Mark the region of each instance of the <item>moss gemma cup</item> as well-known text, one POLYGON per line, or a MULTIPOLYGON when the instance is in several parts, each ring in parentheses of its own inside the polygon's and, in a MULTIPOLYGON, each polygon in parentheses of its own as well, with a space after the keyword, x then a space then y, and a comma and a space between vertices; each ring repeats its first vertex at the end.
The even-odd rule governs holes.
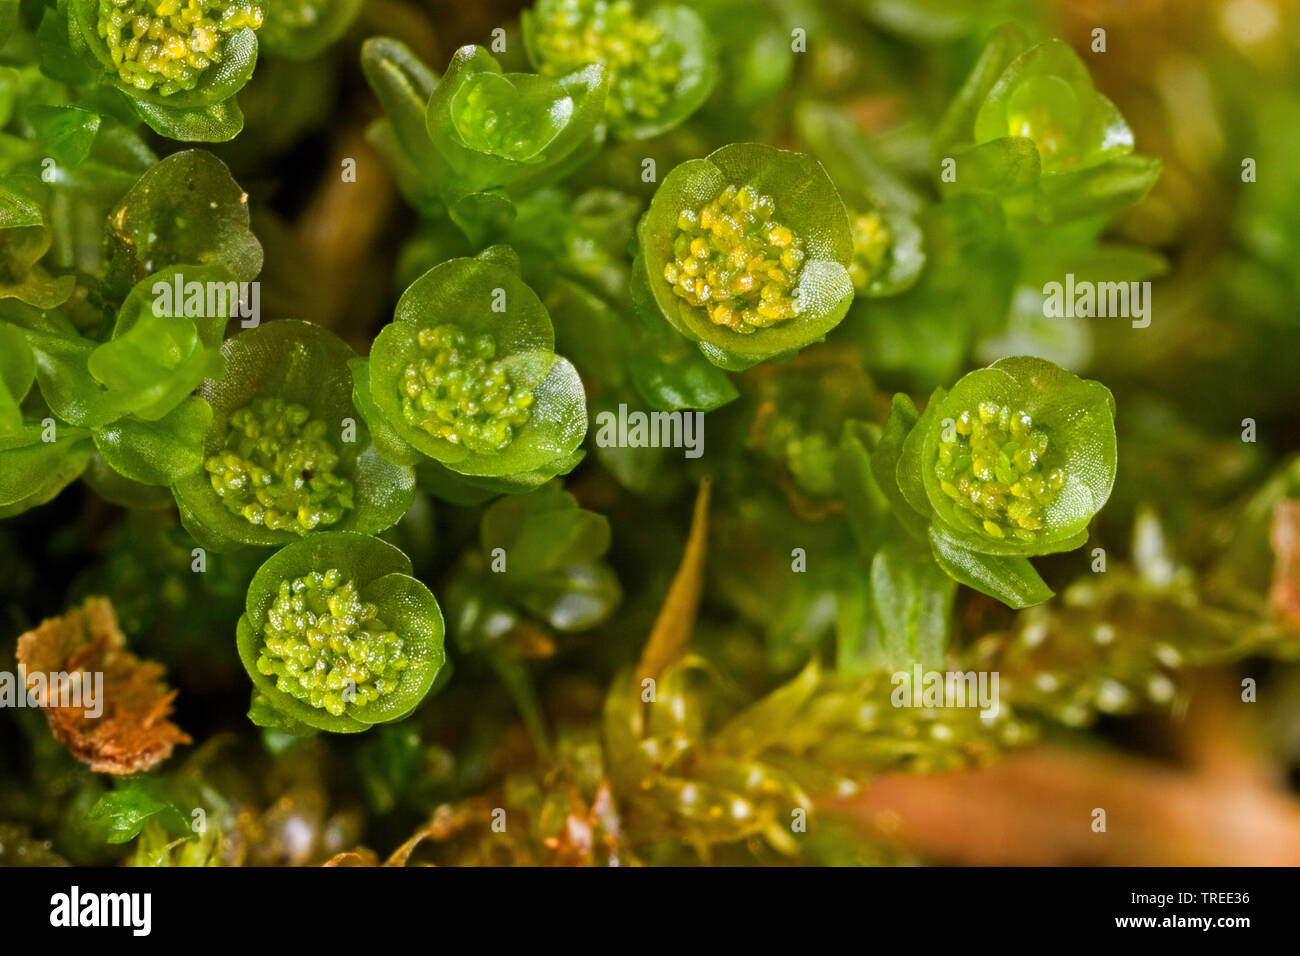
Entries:
POLYGON ((853 259, 853 242, 848 213, 836 189, 820 163, 808 156, 757 143, 727 145, 704 158, 680 164, 663 180, 638 228, 640 247, 638 284, 641 307, 655 309, 679 332, 694 341, 709 360, 724 368, 739 370, 821 339, 842 320, 855 295, 848 269, 853 259))

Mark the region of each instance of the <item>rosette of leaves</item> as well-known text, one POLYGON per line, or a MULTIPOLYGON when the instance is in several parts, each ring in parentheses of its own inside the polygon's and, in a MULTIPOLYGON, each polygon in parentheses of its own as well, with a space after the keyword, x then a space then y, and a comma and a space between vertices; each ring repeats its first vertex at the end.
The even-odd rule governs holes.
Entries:
POLYGON ((632 286, 633 301, 642 317, 660 315, 677 331, 694 342, 712 363, 728 370, 741 370, 777 356, 786 356, 823 337, 842 320, 855 293, 849 271, 853 255, 853 241, 846 207, 821 164, 805 155, 753 142, 726 146, 701 159, 679 164, 663 181, 638 226, 639 254, 632 286))
POLYGON ((646 139, 678 126, 704 103, 716 83, 718 70, 714 43, 707 25, 695 11, 684 5, 667 3, 644 9, 629 0, 541 0, 521 15, 527 54, 540 75, 558 77, 597 63, 609 73, 609 94, 605 108, 611 128, 622 139, 646 139))
POLYGON ((899 521, 917 537, 928 541, 936 562, 954 579, 1018 609, 1044 602, 1053 594, 1026 558, 1076 549, 1087 540, 1089 523, 1109 497, 1116 474, 1115 402, 1109 390, 1038 357, 1011 357, 965 375, 951 390, 936 389, 921 415, 906 395, 896 395, 883 433, 870 459, 871 471, 899 521))
POLYGON ((557 632, 575 632, 589 629, 608 619, 622 595, 612 569, 602 560, 610 545, 610 526, 605 516, 581 508, 573 497, 555 481, 531 493, 501 498, 485 511, 480 525, 478 549, 467 554, 446 595, 458 644, 465 650, 477 650, 505 638, 529 616, 557 632))
POLYGON ((392 164, 407 196, 427 214, 442 204, 459 223, 498 215, 511 216, 509 199, 494 190, 525 191, 570 173, 604 139, 603 109, 608 77, 603 67, 591 64, 555 77, 503 72, 498 62, 482 47, 466 46, 456 51, 441 81, 400 41, 379 37, 366 41, 361 56, 366 75, 387 116, 371 133, 392 164))
POLYGON ((257 723, 304 735, 313 728, 338 733, 355 733, 408 716, 425 698, 446 661, 443 617, 437 601, 425 585, 412 576, 412 564, 400 550, 375 537, 348 532, 330 532, 302 539, 278 551, 254 574, 237 628, 238 652, 257 694, 252 715, 257 723))
POLYGON ((316 57, 344 34, 355 20, 361 8, 362 0, 277 0, 266 5, 264 24, 258 35, 259 47, 264 53, 296 60, 307 60, 316 57))
POLYGON ((478 547, 464 553, 444 593, 452 634, 460 651, 481 656, 504 683, 534 737, 543 746, 547 736, 527 661, 555 653, 554 635, 588 631, 607 620, 623 598, 618 579, 604 557, 610 546, 610 525, 603 515, 584 509, 555 481, 529 494, 504 496, 485 511, 480 524, 478 547))
POLYGON ((0 68, 0 172, 4 173, 1 204, 5 211, 3 245, 8 275, 3 293, 42 308, 63 303, 71 292, 75 279, 65 271, 97 276, 102 262, 103 221, 109 209, 158 158, 131 127, 139 125, 132 115, 120 120, 95 102, 72 101, 70 87, 45 75, 37 65, 0 68))
POLYGON ((483 257, 450 259, 423 274, 400 297, 393 320, 375 339, 368 362, 353 361, 358 406, 367 418, 380 451, 397 463, 412 464, 428 458, 457 475, 509 482, 517 490, 531 488, 572 469, 582 457, 580 446, 588 428, 584 385, 570 361, 554 353, 554 332, 545 307, 509 264, 483 257))
POLYGON ((189 309, 160 308, 159 288, 171 290, 176 279, 236 292, 237 286, 222 266, 169 267, 137 284, 122 303, 106 342, 82 337, 61 317, 34 324, 22 332, 35 362, 35 373, 44 402, 59 421, 89 431, 100 458, 124 480, 163 487, 198 469, 202 462, 202 442, 211 420, 210 408, 191 394, 204 379, 221 376, 224 368, 220 347, 233 298, 221 301, 200 294, 189 309))
POLYGON ((254 72, 258 51, 257 31, 263 24, 264 8, 260 0, 61 0, 57 8, 46 11, 48 26, 41 29, 42 59, 57 64, 58 79, 80 83, 97 82, 126 96, 135 114, 159 134, 181 141, 224 142, 234 138, 243 127, 243 118, 235 97, 254 72), (66 41, 60 28, 66 23, 66 41))
POLYGON ((1162 168, 1159 159, 1133 154, 1134 135, 1115 105, 1095 88, 1085 65, 1067 44, 1054 38, 1031 46, 1020 28, 1009 24, 993 33, 975 67, 942 120, 933 140, 933 160, 938 171, 948 159, 955 160, 955 179, 940 186, 953 191, 987 190, 1017 201, 1016 208, 1048 223, 1110 214, 1138 202, 1154 184, 1162 168))
POLYGON ((850 212, 854 252, 850 270, 856 294, 867 299, 894 296, 915 285, 926 262, 923 233, 916 220, 924 201, 896 174, 861 130, 843 111, 823 104, 810 102, 802 105, 796 114, 800 135, 838 183, 850 212))
POLYGON ((281 546, 318 531, 380 532, 394 524, 410 505, 414 494, 414 474, 409 468, 394 464, 377 454, 368 429, 352 402, 352 380, 347 364, 356 354, 332 332, 308 322, 284 319, 243 331, 220 347, 227 371, 221 380, 207 379, 197 393, 211 408, 212 417, 203 442, 203 467, 171 485, 185 527, 204 547, 221 553, 244 545, 281 546))

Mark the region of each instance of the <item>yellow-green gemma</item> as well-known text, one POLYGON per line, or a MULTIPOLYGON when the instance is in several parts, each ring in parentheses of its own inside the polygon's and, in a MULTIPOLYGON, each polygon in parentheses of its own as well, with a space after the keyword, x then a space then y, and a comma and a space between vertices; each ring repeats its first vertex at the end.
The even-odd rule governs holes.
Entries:
POLYGON ((256 664, 259 673, 275 678, 278 690, 335 716, 344 715, 349 705, 366 706, 395 691, 408 664, 402 639, 378 616, 377 606, 361 600, 356 584, 336 568, 281 582, 262 627, 263 642, 256 664))
POLYGON ((335 472, 340 463, 340 455, 328 436, 326 422, 312 418, 306 407, 277 398, 259 398, 230 414, 224 449, 206 459, 205 465, 213 488, 229 512, 255 525, 302 534, 338 523, 353 505, 353 484, 335 472))
POLYGON ((222 61, 226 37, 244 28, 259 29, 263 21, 262 7, 257 3, 222 0, 99 0, 97 27, 121 79, 139 90, 154 90, 163 95, 194 89, 207 68, 222 61))
POLYGON ((664 268, 663 276, 676 294, 692 306, 703 309, 712 323, 744 334, 794 318, 800 311, 798 280, 805 258, 803 240, 791 229, 775 220, 776 201, 751 187, 728 185, 711 201, 697 210, 685 209, 679 215, 671 260, 664 268))
POLYGON ((416 339, 418 355, 404 367, 398 386, 403 415, 407 422, 433 436, 478 453, 497 453, 506 447, 515 437, 515 430, 528 421, 534 397, 530 390, 514 388, 504 363, 496 359, 496 341, 489 333, 471 337, 455 324, 444 324, 419 330, 416 339))
POLYGON ((627 119, 654 120, 668 103, 681 76, 671 40, 651 21, 637 16, 629 0, 558 0, 538 5, 535 44, 543 75, 557 76, 573 72, 592 63, 602 63, 611 75, 607 111, 616 125, 627 119))
POLYGON ((1030 414, 992 400, 963 411, 942 429, 935 471, 941 490, 960 507, 970 513, 984 533, 992 537, 1033 541, 1046 527, 1044 514, 1066 483, 1065 474, 1058 468, 1048 468, 1043 461, 1050 445, 1046 430, 1035 427, 1030 414))

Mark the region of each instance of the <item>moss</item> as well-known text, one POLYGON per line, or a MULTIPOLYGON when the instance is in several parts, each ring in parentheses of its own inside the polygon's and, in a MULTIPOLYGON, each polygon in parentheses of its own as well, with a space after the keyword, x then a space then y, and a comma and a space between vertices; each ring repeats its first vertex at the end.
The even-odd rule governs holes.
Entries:
POLYGON ((883 272, 893 240, 890 230, 878 213, 854 215, 852 222, 853 248, 853 259, 848 270, 856 292, 862 292, 883 272))
POLYGON ((129 85, 141 90, 155 90, 164 96, 193 89, 210 67, 221 62, 226 37, 244 28, 259 29, 263 20, 262 8, 256 3, 232 3, 227 0, 99 0, 97 31, 105 41, 120 78, 129 85))
POLYGON ((378 616, 378 608, 361 600, 354 582, 344 580, 341 571, 331 569, 281 583, 262 628, 264 644, 256 661, 260 673, 275 677, 279 690, 339 717, 351 702, 363 707, 395 691, 407 666, 402 639, 378 616))
POLYGON ((471 339, 456 325, 445 324, 421 330, 418 335, 420 357, 405 367, 399 387, 404 417, 408 422, 434 436, 477 452, 498 453, 514 439, 514 429, 527 422, 534 397, 531 391, 514 389, 503 362, 494 360, 497 344, 489 333, 471 339))
POLYGON ((941 438, 936 469, 942 491, 979 520, 985 532, 995 537, 1012 536, 1030 542, 1045 525, 1044 514, 1066 482, 1060 469, 1047 469, 1043 462, 1050 443, 1046 431, 1035 427, 1029 414, 992 402, 981 402, 977 408, 963 411, 941 438))
POLYGON ((696 211, 686 210, 680 215, 673 248, 674 260, 664 267, 664 278, 672 285, 675 293, 693 306, 703 308, 713 323, 746 334, 794 317, 799 311, 797 280, 805 257, 802 240, 789 228, 774 220, 775 201, 750 187, 729 185, 713 200, 696 211))
POLYGON ((288 530, 301 534, 336 524, 353 505, 353 484, 335 473, 341 460, 338 451, 326 435, 327 423, 311 418, 308 408, 276 398, 260 398, 230 414, 224 450, 208 458, 205 465, 214 489, 229 512, 272 530, 288 530))
POLYGON ((654 23, 636 16, 631 3, 626 0, 562 0, 538 9, 537 51, 543 74, 554 76, 566 74, 593 63, 602 63, 612 75, 607 110, 616 127, 626 120, 655 120, 670 102, 681 75, 676 47, 654 23))

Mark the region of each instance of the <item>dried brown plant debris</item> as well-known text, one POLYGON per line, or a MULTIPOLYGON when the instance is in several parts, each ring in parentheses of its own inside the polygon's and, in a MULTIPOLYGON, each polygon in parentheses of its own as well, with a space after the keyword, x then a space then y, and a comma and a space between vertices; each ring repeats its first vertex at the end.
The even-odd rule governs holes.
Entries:
POLYGON ((128 651, 110 599, 91 596, 81 608, 73 608, 61 617, 50 618, 18 639, 17 658, 30 694, 51 674, 68 674, 72 681, 95 682, 95 675, 103 675, 94 707, 88 709, 84 699, 69 707, 67 698, 50 694, 43 708, 54 736, 75 758, 101 773, 128 774, 148 769, 169 757, 175 745, 192 742, 190 737, 169 720, 176 692, 168 689, 162 679, 165 670, 160 664, 136 657, 128 651))

